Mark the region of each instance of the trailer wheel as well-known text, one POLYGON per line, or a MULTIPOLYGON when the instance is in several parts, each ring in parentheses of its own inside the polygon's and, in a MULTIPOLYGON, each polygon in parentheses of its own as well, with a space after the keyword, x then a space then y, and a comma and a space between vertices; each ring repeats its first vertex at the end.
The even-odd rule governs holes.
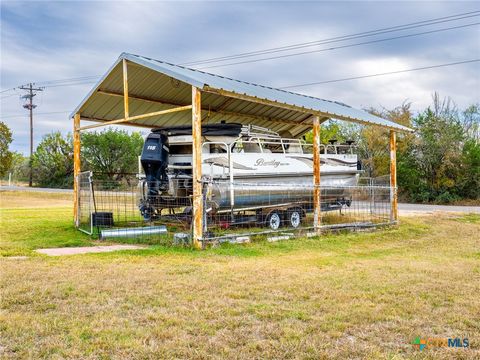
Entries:
POLYGON ((142 204, 140 207, 140 211, 145 221, 150 221, 158 219, 158 213, 156 209, 152 206, 148 204, 142 204))
POLYGON ((296 208, 292 209, 289 209, 287 213, 287 219, 289 227, 293 228, 297 228, 300 226, 302 217, 302 212, 300 209, 296 208))
POLYGON ((272 211, 268 216, 266 222, 268 227, 273 230, 278 230, 281 224, 282 219, 280 213, 277 211, 272 211))

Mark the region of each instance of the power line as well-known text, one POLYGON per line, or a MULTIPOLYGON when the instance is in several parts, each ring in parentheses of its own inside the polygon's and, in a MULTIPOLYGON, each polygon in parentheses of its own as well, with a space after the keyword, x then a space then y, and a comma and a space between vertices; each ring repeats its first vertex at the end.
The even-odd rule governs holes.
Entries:
MULTIPOLYGON (((402 35, 400 36, 387 38, 368 41, 359 43, 344 45, 323 49, 283 55, 271 57, 224 64, 205 67, 199 69, 205 69, 235 65, 269 60, 288 57, 296 56, 313 53, 337 50, 339 49, 352 47, 400 39, 440 32, 457 29, 473 26, 480 25, 480 21, 476 23, 468 24, 422 32, 418 33, 402 35)), ((86 76, 84 77, 63 79, 39 82, 39 84, 44 84, 46 88, 91 84, 96 82, 100 76, 86 76), (91 81, 87 79, 96 79, 91 81)))
MULTIPOLYGON (((287 89, 291 88, 308 86, 321 84, 338 82, 358 79, 389 75, 408 72, 424 70, 457 65, 476 62, 480 62, 480 59, 471 59, 473 60, 468 60, 456 62, 434 65, 417 68, 408 69, 389 72, 373 74, 366 75, 354 77, 345 78, 337 79, 315 82, 278 87, 277 89, 287 89)), ((36 115, 62 114, 63 114, 72 112, 67 110, 65 111, 46 112, 40 113, 36 113, 36 115)), ((9 118, 22 117, 25 115, 12 114, 14 115, 9 115, 3 116, 0 118, 9 118)))
MULTIPOLYGON (((95 75, 93 76, 88 76, 73 78, 67 78, 63 79, 53 80, 38 82, 33 82, 32 85, 42 85, 42 88, 51 87, 65 86, 87 84, 96 82, 100 77, 102 75, 95 75)), ((11 88, 0 91, 2 93, 9 91, 15 90, 17 88, 11 88)), ((16 94, 6 95, 5 97, 11 96, 16 94)))
MULTIPOLYGON (((37 82, 38 83, 33 82, 32 85, 42 85, 42 88, 46 88, 63 86, 78 85, 95 83, 99 79, 101 75, 97 75, 93 76, 88 76, 76 78, 68 78, 64 79, 47 81, 37 82), (91 79, 93 81, 87 81, 91 79)), ((11 88, 0 91, 0 94, 8 91, 12 91, 18 88, 11 88)), ((17 94, 11 94, 0 98, 1 99, 16 95, 17 94)))
POLYGON ((13 96, 18 96, 18 94, 14 93, 15 94, 6 95, 1 97, 0 100, 1 100, 12 97, 13 96))
POLYGON ((391 27, 372 30, 364 32, 341 36, 314 41, 273 48, 242 53, 234 55, 213 58, 178 64, 181 65, 196 65, 211 62, 215 62, 232 59, 244 57, 260 55, 275 52, 286 51, 303 47, 314 46, 332 42, 349 40, 361 37, 372 36, 384 33, 409 29, 422 26, 427 26, 439 23, 458 20, 475 16, 479 16, 480 11, 475 11, 471 12, 465 13, 450 16, 417 22, 391 27), (446 19, 454 17, 457 18, 443 21, 435 21, 438 20, 446 19), (460 15, 477 14, 475 15, 460 17, 460 15), (424 24, 422 25, 416 25, 418 24, 424 24))
MULTIPOLYGON (((63 111, 45 112, 35 113, 35 115, 43 115, 58 114, 65 113, 69 113, 72 111, 65 110, 67 111, 63 111)), ((0 116, 0 118, 4 119, 11 118, 25 117, 25 114, 8 114, 10 115, 0 116)))
MULTIPOLYGON (((477 16, 480 16, 480 11, 476 11, 468 12, 437 18, 379 29, 320 40, 267 49, 227 56, 183 63, 179 65, 188 65, 215 62, 214 60, 224 61, 241 57, 261 55, 278 51, 294 50, 295 49, 310 46, 314 46, 363 37, 377 35, 389 32, 404 30, 422 26, 427 26, 450 21, 454 21, 477 16)), ((416 36, 441 31, 445 31, 470 26, 477 25, 480 23, 474 23, 461 26, 441 29, 428 32, 413 34, 390 38, 375 40, 372 42, 366 42, 306 52, 285 55, 278 57, 265 58, 235 63, 206 67, 201 69, 234 65, 251 62, 262 61, 283 57, 294 56, 316 52, 330 51, 346 47, 362 45, 377 42, 381 42, 406 37, 416 36)), ((43 81, 32 84, 43 85, 46 87, 58 87, 88 84, 94 83, 99 79, 101 75, 79 77, 43 81), (85 81, 90 79, 93 81, 85 81)), ((11 88, 0 91, 1 93, 16 89, 11 88)))
POLYGON ((480 59, 474 59, 470 60, 456 62, 443 64, 441 64, 415 68, 395 71, 382 73, 373 74, 354 77, 343 78, 339 79, 330 80, 315 82, 291 85, 280 87, 277 89, 286 89, 300 87, 315 85, 330 83, 346 81, 381 76, 396 74, 408 72, 424 70, 443 67, 451 66, 469 63, 478 62, 480 61, 480 59))
POLYGON ((52 85, 48 85, 44 87, 46 88, 62 87, 67 86, 80 85, 96 83, 98 81, 85 81, 81 82, 75 82, 62 84, 52 85))
MULTIPOLYGON (((425 26, 477 16, 479 15, 462 16, 466 15, 480 13, 480 11, 460 14, 387 28, 333 38, 321 40, 313 42, 303 43, 235 55, 209 59, 197 62, 185 63, 190 64, 215 62, 244 57, 256 56, 269 53, 284 51, 342 41, 363 37, 377 35, 388 32, 405 30, 421 26, 425 26)), ((388 38, 380 39, 328 48, 264 58, 211 66, 202 68, 201 69, 211 68, 263 61, 312 53, 328 51, 369 44, 422 35, 479 25, 480 23, 472 23, 451 27, 404 35, 388 38)), ((32 91, 41 91, 46 87, 58 87, 80 85, 94 83, 100 76, 96 75, 44 81, 37 83, 45 86, 41 88, 32 89, 35 83, 28 84, 29 87, 23 86, 17 88, 31 91, 29 94, 22 96, 22 98, 31 100, 29 104, 23 106, 30 110, 31 134, 31 154, 33 150, 33 109, 35 106, 32 102, 34 95, 32 91)), ((463 61, 422 67, 368 75, 315 82, 280 87, 279 89, 285 89, 330 83, 402 73, 450 66, 476 62, 480 61, 480 59, 474 59, 463 61)), ((37 115, 44 115, 66 113, 70 111, 56 111, 52 112, 37 113, 37 115)), ((9 118, 20 117, 24 115, 8 115, 1 118, 9 118)), ((11 88, 0 91, 0 93, 15 90, 16 88, 11 88)), ((0 98, 1 100, 18 94, 11 94, 0 98)))
POLYGON ((295 44, 279 47, 248 52, 232 55, 207 59, 196 61, 188 62, 180 64, 190 66, 230 60, 238 58, 250 57, 272 53, 294 50, 300 48, 315 46, 336 42, 350 40, 359 38, 373 36, 391 32, 406 30, 420 27, 429 26, 441 23, 459 20, 472 17, 480 16, 480 11, 474 11, 465 13, 449 16, 427 20, 384 28, 357 33, 314 41, 295 44))
POLYGON ((14 88, 5 89, 0 91, 0 93, 3 93, 8 91, 15 90, 15 86, 14 88))
POLYGON ((38 82, 37 84, 45 85, 52 84, 68 82, 77 81, 83 81, 93 79, 97 79, 102 75, 94 75, 92 76, 87 76, 72 78, 61 79, 44 81, 38 82))
POLYGON ((307 51, 290 54, 280 55, 276 56, 257 59, 240 61, 231 63, 210 66, 204 67, 199 68, 200 70, 214 68, 230 66, 242 64, 251 63, 282 58, 284 58, 308 54, 329 51, 358 46, 400 39, 429 34, 473 26, 480 24, 480 22, 452 27, 445 28, 433 30, 418 33, 410 34, 387 38, 374 40, 352 44, 338 46, 329 48, 307 51))

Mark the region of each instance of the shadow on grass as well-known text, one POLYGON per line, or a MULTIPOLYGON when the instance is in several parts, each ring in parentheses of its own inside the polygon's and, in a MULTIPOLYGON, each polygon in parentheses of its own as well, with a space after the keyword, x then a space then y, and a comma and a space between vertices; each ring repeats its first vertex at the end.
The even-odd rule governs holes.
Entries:
POLYGON ((194 250, 189 247, 174 246, 169 243, 161 244, 153 242, 149 239, 140 242, 135 239, 118 239, 117 243, 140 244, 151 245, 148 249, 125 251, 112 253, 92 254, 88 256, 110 257, 127 256, 133 257, 140 256, 176 255, 200 258, 216 256, 246 258, 268 256, 280 256, 298 251, 305 251, 331 253, 339 254, 343 259, 354 258, 379 258, 409 250, 411 245, 406 242, 400 247, 398 241, 403 239, 416 240, 432 228, 419 220, 413 219, 407 219, 399 227, 386 227, 372 232, 364 233, 344 231, 334 233, 330 232, 317 237, 306 238, 302 237, 271 243, 266 241, 266 235, 260 235, 253 237, 251 243, 239 244, 224 243, 220 245, 211 247, 203 251, 194 250))
MULTIPOLYGON (((199 258, 215 256, 228 257, 242 257, 279 256, 297 251, 332 252, 339 254, 346 259, 350 256, 384 256, 394 251, 402 251, 402 247, 398 247, 398 240, 405 239, 413 239, 427 232, 430 227, 421 219, 402 219, 401 226, 379 229, 372 232, 353 233, 349 232, 325 233, 321 236, 309 238, 303 237, 272 243, 267 242, 265 234, 252 237, 252 242, 245 244, 230 244, 226 243, 211 247, 204 251, 197 251, 188 247, 172 246, 171 236, 160 236, 149 238, 117 239, 107 242, 100 241, 74 229, 71 218, 71 209, 62 208, 48 209, 1 209, 1 216, 2 236, 0 242, 0 256, 12 256, 17 255, 42 256, 33 251, 39 248, 68 247, 115 244, 131 244, 150 245, 148 249, 123 251, 112 253, 92 254, 80 256, 117 257, 173 255, 185 256, 199 258), (355 246, 355 254, 350 250, 355 246), (379 251, 377 245, 382 245, 379 251)), ((464 217, 458 221, 478 222, 480 217, 472 214, 464 217)))

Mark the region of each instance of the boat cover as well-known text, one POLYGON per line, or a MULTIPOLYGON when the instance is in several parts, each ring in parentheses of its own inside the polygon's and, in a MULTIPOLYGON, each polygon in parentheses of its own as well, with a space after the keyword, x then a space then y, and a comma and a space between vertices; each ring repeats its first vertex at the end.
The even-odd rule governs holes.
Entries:
MULTIPOLYGON (((217 123, 215 124, 208 124, 202 125, 202 136, 239 136, 242 130, 242 124, 236 123, 217 123)), ((152 133, 166 132, 168 136, 188 135, 192 135, 192 126, 177 126, 175 127, 169 127, 152 129, 152 133)))

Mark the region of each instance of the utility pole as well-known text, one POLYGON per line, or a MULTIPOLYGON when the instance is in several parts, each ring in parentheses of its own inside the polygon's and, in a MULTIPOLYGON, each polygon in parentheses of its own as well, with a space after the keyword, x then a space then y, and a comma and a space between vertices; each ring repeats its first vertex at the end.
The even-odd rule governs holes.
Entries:
POLYGON ((32 182, 33 174, 32 167, 33 145, 33 109, 37 107, 33 102, 33 97, 36 96, 36 92, 43 91, 44 87, 40 87, 34 88, 32 83, 28 83, 30 84, 20 86, 19 89, 25 90, 29 92, 21 97, 21 98, 29 101, 23 105, 24 108, 29 110, 30 122, 30 148, 29 171, 29 186, 32 187, 32 182))

